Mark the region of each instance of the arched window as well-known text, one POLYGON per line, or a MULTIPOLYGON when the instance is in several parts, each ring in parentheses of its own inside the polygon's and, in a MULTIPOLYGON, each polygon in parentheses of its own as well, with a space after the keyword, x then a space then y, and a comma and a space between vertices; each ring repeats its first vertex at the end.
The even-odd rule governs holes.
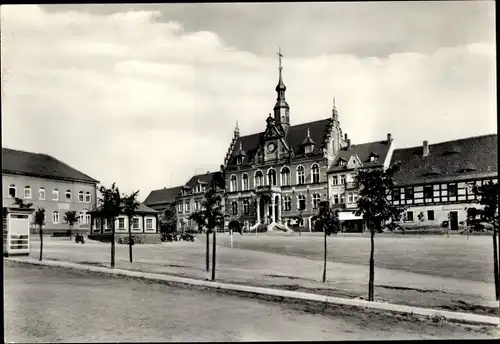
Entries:
POLYGON ((84 213, 82 212, 79 213, 78 223, 79 225, 83 225, 84 223, 84 213))
POLYGON ((237 191, 237 179, 235 175, 232 175, 230 179, 230 191, 232 192, 237 191))
POLYGON ((297 184, 302 185, 300 184, 305 184, 305 176, 304 167, 301 165, 300 164, 297 168, 297 184))
POLYGON ((59 222, 59 213, 58 211, 54 211, 52 214, 52 221, 54 224, 58 224, 59 222))
POLYGON ((45 200, 45 189, 42 187, 40 187, 39 190, 39 200, 45 200))
POLYGON ((71 201, 72 195, 71 190, 67 189, 69 190, 66 190, 65 197, 66 201, 69 202, 71 201))
POLYGON ((276 174, 276 170, 275 170, 272 168, 271 167, 268 171, 267 175, 268 177, 268 185, 274 186, 277 185, 276 174))
POLYGON ((232 201, 232 213, 233 215, 237 215, 238 213, 238 205, 237 201, 232 201))
POLYGON ((17 195, 17 190, 15 185, 13 184, 12 183, 9 187, 9 196, 13 198, 15 198, 17 195))
POLYGON ((53 189, 52 194, 52 200, 58 201, 59 199, 59 193, 58 189, 53 189))
POLYGON ((301 194, 301 195, 298 196, 298 206, 297 204, 298 210, 305 210, 306 208, 306 201, 305 196, 301 194))
POLYGON ((262 186, 263 184, 263 175, 262 171, 258 171, 255 173, 254 180, 255 187, 262 186))
POLYGON ((242 190, 245 191, 249 189, 248 175, 245 173, 244 175, 243 173, 242 180, 242 190))
POLYGON ((320 195, 318 193, 314 193, 312 197, 313 209, 318 209, 319 207, 320 199, 320 195))
POLYGON ((250 206, 249 205, 249 201, 250 200, 247 199, 243 200, 243 213, 244 215, 248 215, 249 213, 250 206))
POLYGON ((289 196, 285 196, 284 199, 284 211, 291 211, 291 197, 289 196))
POLYGON ((311 171, 312 169, 312 183, 319 183, 320 179, 320 169, 318 164, 316 163, 315 162, 312 166, 311 171))
POLYGON ((290 185, 290 169, 286 166, 281 169, 281 184, 282 186, 286 186, 290 185))
POLYGON ((24 198, 31 198, 31 190, 30 186, 25 186, 24 191, 24 198))
POLYGON ((79 191, 78 196, 78 202, 83 203, 84 201, 84 193, 83 191, 79 191))
POLYGON ((85 197, 85 202, 87 203, 91 203, 91 196, 90 192, 86 192, 85 197))

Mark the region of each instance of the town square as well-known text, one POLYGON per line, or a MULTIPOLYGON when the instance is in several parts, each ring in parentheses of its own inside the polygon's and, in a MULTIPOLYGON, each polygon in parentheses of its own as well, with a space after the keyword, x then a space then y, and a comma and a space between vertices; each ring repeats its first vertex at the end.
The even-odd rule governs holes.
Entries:
POLYGON ((130 4, 74 5, 2 5, 2 192, 5 342, 132 342, 223 341, 457 339, 494 339, 500 336, 500 237, 498 233, 498 176, 495 65, 494 1, 423 2, 130 4), (457 16, 472 30, 454 25, 457 16))

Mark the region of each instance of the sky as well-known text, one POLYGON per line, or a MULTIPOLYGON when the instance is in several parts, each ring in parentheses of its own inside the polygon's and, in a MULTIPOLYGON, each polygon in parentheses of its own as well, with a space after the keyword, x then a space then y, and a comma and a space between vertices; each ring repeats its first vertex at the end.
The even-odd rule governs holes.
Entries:
POLYGON ((255 3, 104 5, 1 5, 2 113, 2 147, 50 154, 108 186, 115 181, 123 192, 139 191, 141 201, 154 189, 183 185, 193 174, 218 170, 224 159, 237 121, 242 135, 264 131, 266 118, 274 106, 278 76, 278 46, 283 52, 283 76, 292 125, 330 117, 334 96, 342 129, 349 134, 353 144, 381 140, 390 132, 397 147, 420 146, 425 139, 431 143, 497 132, 495 13, 493 1, 428 2, 420 1, 385 3, 255 3))

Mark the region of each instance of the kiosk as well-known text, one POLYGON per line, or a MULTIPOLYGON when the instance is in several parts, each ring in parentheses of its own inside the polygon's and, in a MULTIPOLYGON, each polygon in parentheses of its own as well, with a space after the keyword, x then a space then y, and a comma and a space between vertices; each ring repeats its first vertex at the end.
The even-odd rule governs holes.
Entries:
POLYGON ((3 223, 3 254, 6 258, 10 255, 29 255, 30 251, 30 217, 34 210, 34 209, 25 208, 3 207, 2 213, 3 223))

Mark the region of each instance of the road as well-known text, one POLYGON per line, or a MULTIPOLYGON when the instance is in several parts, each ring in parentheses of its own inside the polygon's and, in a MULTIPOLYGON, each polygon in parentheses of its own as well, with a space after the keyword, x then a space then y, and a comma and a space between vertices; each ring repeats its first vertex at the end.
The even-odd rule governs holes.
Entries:
POLYGON ((438 324, 416 321, 410 322, 392 317, 362 313, 346 314, 341 311, 327 315, 316 314, 320 311, 291 304, 257 300, 202 290, 192 290, 126 278, 105 276, 91 273, 50 267, 34 266, 4 261, 5 281, 5 342, 47 342, 182 341, 208 341, 343 340, 453 338, 491 338, 492 334, 484 329, 442 323, 438 324))

